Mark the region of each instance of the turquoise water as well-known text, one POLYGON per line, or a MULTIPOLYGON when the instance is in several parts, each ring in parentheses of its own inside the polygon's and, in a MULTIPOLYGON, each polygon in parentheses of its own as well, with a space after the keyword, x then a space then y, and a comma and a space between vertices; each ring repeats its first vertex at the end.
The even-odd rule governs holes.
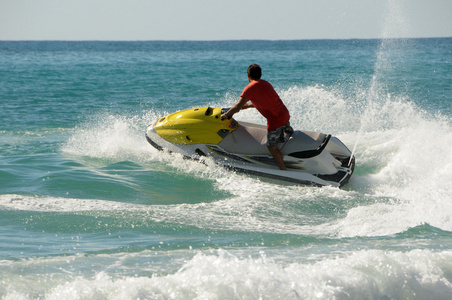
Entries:
MULTIPOLYGON (((365 40, 179 42, 0 42, 0 294, 3 299, 191 299, 449 299, 452 291, 452 38, 441 39, 365 40), (146 126, 162 115, 190 107, 207 106, 227 107, 234 103, 247 83, 246 70, 250 63, 259 63, 263 69, 263 77, 272 83, 291 112, 291 123, 295 128, 335 134, 355 152, 357 164, 352 180, 343 189, 301 186, 227 171, 218 166, 187 161, 178 156, 159 152, 147 143, 144 134, 146 126)), ((266 122, 256 111, 246 110, 236 115, 236 119, 262 123, 266 122)))

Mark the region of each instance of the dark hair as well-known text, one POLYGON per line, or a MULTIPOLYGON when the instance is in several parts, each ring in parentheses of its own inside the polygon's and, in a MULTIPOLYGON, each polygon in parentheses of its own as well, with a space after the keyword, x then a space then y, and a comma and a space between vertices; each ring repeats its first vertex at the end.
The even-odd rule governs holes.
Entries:
POLYGON ((249 77, 254 80, 258 80, 261 78, 262 72, 261 67, 257 64, 253 64, 249 66, 247 72, 249 77))

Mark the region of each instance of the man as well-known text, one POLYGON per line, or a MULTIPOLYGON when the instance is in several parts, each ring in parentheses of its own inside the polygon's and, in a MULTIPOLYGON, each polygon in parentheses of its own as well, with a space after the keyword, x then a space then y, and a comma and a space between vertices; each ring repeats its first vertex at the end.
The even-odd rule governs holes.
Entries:
POLYGON ((262 71, 259 65, 253 64, 248 67, 248 79, 250 83, 245 87, 238 101, 225 113, 221 117, 222 120, 232 118, 233 115, 243 109, 254 107, 267 119, 267 147, 281 170, 287 170, 283 160, 281 152, 277 146, 278 142, 284 142, 284 132, 290 133, 294 132, 289 122, 290 115, 288 110, 270 83, 261 79, 262 71), (251 104, 247 103, 249 100, 251 104))

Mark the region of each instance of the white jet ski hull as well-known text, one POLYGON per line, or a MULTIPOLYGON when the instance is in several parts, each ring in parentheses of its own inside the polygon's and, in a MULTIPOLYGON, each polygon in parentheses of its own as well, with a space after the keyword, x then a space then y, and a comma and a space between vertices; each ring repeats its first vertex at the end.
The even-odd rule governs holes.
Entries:
POLYGON ((198 160, 203 156, 210 157, 218 164, 230 169, 245 173, 272 178, 285 181, 311 185, 341 187, 348 182, 354 170, 355 159, 349 149, 338 138, 321 133, 296 130, 285 143, 278 144, 288 170, 280 170, 271 156, 266 146, 266 126, 243 122, 239 122, 231 132, 226 133, 219 143, 198 143, 182 144, 162 138, 156 129, 156 124, 149 126, 146 131, 146 137, 149 143, 157 149, 181 154, 187 158, 198 160))

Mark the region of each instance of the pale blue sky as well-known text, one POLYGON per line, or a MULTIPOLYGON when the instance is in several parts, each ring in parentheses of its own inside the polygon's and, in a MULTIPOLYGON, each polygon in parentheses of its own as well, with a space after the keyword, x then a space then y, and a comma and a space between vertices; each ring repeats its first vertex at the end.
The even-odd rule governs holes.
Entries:
POLYGON ((452 37, 452 0, 278 0, 274 1, 256 0, 122 0, 0 0, 0 40, 217 40, 262 39, 272 40, 291 39, 331 39, 405 37, 452 37))

